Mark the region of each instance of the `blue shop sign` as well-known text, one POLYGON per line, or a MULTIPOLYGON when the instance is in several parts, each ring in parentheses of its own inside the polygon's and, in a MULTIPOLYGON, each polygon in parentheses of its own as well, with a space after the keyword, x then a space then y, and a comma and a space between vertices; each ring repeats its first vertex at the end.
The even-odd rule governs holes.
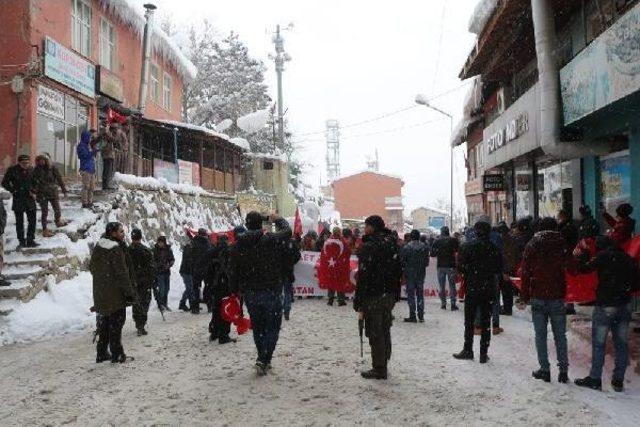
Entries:
POLYGON ((80 56, 49 37, 45 38, 45 66, 44 75, 88 97, 95 98, 95 66, 91 63, 80 56))

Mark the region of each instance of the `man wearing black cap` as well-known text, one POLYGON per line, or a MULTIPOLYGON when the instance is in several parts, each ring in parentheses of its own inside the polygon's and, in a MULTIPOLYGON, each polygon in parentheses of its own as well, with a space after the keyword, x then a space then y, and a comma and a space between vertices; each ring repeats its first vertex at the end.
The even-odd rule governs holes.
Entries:
POLYGON ((36 247, 40 245, 35 242, 36 216, 36 198, 35 187, 33 181, 33 169, 28 155, 20 155, 18 158, 18 164, 10 167, 6 172, 1 185, 13 195, 13 203, 12 207, 16 218, 16 232, 20 247, 36 247), (28 224, 27 235, 25 240, 24 223, 24 215, 27 215, 28 224))
POLYGON ((372 369, 361 373, 362 377, 368 379, 387 379, 387 363, 391 356, 392 346, 390 330, 392 323, 392 312, 396 299, 396 293, 401 281, 402 270, 398 254, 398 246, 397 241, 380 216, 375 215, 367 218, 365 222, 365 235, 363 239, 363 244, 358 253, 359 264, 356 289, 354 299, 354 308, 358 313, 360 318, 364 318, 366 336, 368 337, 372 355, 372 369))
POLYGON ((474 328, 474 323, 477 311, 480 311, 481 340, 480 345, 480 363, 486 363, 488 359, 488 351, 490 340, 490 330, 489 330, 492 305, 496 297, 497 278, 501 271, 501 256, 497 246, 490 241, 491 225, 485 221, 480 221, 475 224, 474 229, 476 238, 466 243, 461 247, 458 262, 458 270, 465 280, 467 291, 464 310, 465 317, 464 340, 464 348, 460 353, 452 355, 456 358, 472 360, 474 356, 473 350, 474 328))
POLYGON ((271 368, 272 356, 278 340, 282 319, 282 279, 281 270, 284 242, 291 238, 292 232, 287 221, 274 214, 267 218, 256 212, 250 212, 245 219, 247 231, 239 237, 230 254, 230 290, 242 292, 252 321, 253 335, 258 354, 256 364, 257 374, 263 377, 271 368), (262 226, 265 221, 275 222, 276 233, 265 233, 262 226))
POLYGON ((140 229, 134 229, 131 233, 132 244, 127 248, 131 258, 135 280, 135 288, 138 298, 138 304, 133 305, 133 317, 136 327, 138 336, 148 335, 145 328, 147 321, 147 315, 152 295, 152 290, 156 277, 156 272, 153 254, 149 248, 142 243, 142 233, 140 229))

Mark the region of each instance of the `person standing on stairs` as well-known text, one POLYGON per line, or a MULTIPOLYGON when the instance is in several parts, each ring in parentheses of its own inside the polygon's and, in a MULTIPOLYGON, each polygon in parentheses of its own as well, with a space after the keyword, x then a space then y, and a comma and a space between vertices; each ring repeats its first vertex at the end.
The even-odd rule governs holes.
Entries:
POLYGON ((138 298, 138 304, 133 305, 133 316, 138 336, 143 336, 148 334, 145 328, 147 321, 147 316, 152 296, 152 289, 156 279, 156 271, 153 253, 149 248, 142 243, 142 234, 141 230, 136 228, 132 230, 131 235, 132 244, 127 248, 131 258, 135 280, 135 288, 138 298))
POLYGON ((97 139, 93 136, 96 134, 96 130, 86 131, 86 130, 82 132, 80 142, 77 147, 77 155, 80 162, 80 172, 82 184, 82 190, 81 194, 82 208, 91 209, 93 206, 93 196, 95 185, 95 158, 99 150, 96 146, 97 144, 97 139))
MULTIPOLYGON (((1 273, 3 267, 4 255, 4 232, 6 227, 7 219, 7 213, 4 204, 5 194, 8 198, 8 193, 4 192, 0 196, 0 273, 1 273)), ((12 285, 9 281, 0 274, 0 281, 0 287, 6 287, 12 285)))
POLYGON ((16 232, 19 243, 19 247, 37 247, 40 245, 35 242, 36 218, 36 195, 33 180, 33 169, 31 166, 31 159, 29 155, 20 155, 18 158, 18 164, 10 167, 6 172, 1 185, 14 196, 12 206, 16 219, 16 232), (28 221, 27 234, 25 240, 24 221, 24 217, 25 213, 28 221))
POLYGON ((64 196, 67 197, 67 191, 64 182, 60 173, 56 166, 51 163, 50 156, 46 153, 39 155, 36 159, 36 166, 33 172, 33 180, 38 202, 41 208, 41 213, 42 231, 43 237, 51 237, 55 234, 48 228, 48 207, 50 202, 54 212, 55 225, 58 227, 64 227, 68 223, 62 220, 62 214, 59 199, 59 195, 58 186, 62 191, 64 196))
POLYGON ((168 306, 168 295, 170 288, 170 281, 171 269, 175 262, 174 255, 170 245, 168 245, 167 240, 165 236, 159 236, 153 250, 155 264, 157 273, 158 291, 158 304, 162 306, 165 311, 172 311, 168 306))

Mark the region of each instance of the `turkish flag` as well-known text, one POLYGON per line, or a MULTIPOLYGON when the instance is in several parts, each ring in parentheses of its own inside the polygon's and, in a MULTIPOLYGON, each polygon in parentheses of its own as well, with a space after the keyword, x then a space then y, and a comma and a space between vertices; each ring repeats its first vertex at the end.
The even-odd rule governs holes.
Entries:
POLYGON ((327 289, 342 293, 350 293, 355 290, 354 286, 350 279, 351 271, 350 264, 351 252, 349 246, 345 244, 342 240, 334 238, 329 238, 325 243, 322 249, 319 260, 316 266, 319 286, 322 289, 327 289))
POLYGON ((301 236, 303 233, 303 227, 300 215, 299 208, 297 208, 295 214, 294 226, 294 230, 293 231, 295 236, 301 236))

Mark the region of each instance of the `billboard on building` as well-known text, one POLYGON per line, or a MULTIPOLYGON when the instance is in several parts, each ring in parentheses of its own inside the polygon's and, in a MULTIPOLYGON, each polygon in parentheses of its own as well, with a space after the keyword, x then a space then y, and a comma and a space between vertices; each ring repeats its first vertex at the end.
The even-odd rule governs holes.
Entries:
POLYGON ((80 56, 49 37, 45 38, 44 75, 86 96, 93 98, 95 97, 95 66, 80 56))

